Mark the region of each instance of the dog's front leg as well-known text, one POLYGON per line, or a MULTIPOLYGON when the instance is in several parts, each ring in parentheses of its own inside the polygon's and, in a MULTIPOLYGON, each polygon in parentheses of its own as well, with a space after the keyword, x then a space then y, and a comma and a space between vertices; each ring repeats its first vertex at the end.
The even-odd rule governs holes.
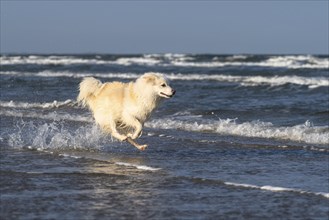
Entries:
POLYGON ((131 144, 137 148, 142 151, 144 150, 149 146, 145 144, 146 145, 141 145, 139 144, 129 137, 127 137, 126 141, 131 144))

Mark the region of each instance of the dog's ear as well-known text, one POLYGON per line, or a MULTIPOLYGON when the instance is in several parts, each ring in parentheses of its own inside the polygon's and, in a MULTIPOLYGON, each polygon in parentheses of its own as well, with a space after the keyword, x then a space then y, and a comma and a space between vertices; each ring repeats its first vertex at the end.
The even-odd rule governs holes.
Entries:
POLYGON ((148 83, 155 84, 156 78, 153 74, 145 74, 141 77, 148 83))

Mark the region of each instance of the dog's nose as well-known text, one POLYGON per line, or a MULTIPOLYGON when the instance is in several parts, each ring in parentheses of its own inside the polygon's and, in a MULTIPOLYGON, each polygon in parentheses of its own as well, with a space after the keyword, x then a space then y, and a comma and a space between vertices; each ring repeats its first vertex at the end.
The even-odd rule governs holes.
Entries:
POLYGON ((175 95, 176 91, 177 90, 172 89, 172 95, 175 95))

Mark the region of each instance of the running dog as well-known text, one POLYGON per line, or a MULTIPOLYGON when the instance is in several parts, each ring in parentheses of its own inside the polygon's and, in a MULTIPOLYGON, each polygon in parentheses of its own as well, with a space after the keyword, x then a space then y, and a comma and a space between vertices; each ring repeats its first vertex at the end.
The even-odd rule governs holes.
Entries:
POLYGON ((138 78, 137 80, 128 83, 116 82, 110 82, 104 83, 92 77, 88 77, 83 79, 79 86, 80 91, 77 100, 84 106, 88 106, 92 113, 96 122, 104 132, 111 134, 115 138, 121 141, 126 141, 138 148, 140 150, 145 150, 148 145, 140 145, 134 141, 136 139, 141 136, 144 123, 151 115, 151 114, 158 106, 163 99, 167 99, 173 97, 176 91, 170 87, 164 75, 163 74, 150 72, 152 73, 146 73, 138 78))

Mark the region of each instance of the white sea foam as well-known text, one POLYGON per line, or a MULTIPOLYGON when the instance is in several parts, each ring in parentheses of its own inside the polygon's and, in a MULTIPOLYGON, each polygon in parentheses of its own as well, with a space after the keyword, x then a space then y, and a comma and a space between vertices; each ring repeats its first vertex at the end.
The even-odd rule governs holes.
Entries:
POLYGON ((217 75, 195 74, 181 75, 183 74, 172 74, 166 76, 172 80, 211 80, 223 82, 231 82, 238 83, 243 86, 254 86, 263 85, 278 86, 283 85, 289 83, 299 85, 305 85, 311 87, 309 88, 314 88, 324 86, 329 86, 329 82, 328 78, 324 77, 313 77, 291 76, 267 76, 269 77, 261 76, 242 76, 222 75, 224 74, 217 75))
POLYGON ((309 143, 314 144, 329 144, 329 130, 328 126, 311 126, 308 120, 305 124, 288 127, 277 127, 272 124, 273 123, 267 122, 256 121, 252 122, 246 122, 239 124, 234 120, 230 119, 223 120, 221 119, 214 121, 208 121, 196 122, 184 121, 169 119, 157 119, 146 123, 146 127, 165 129, 179 129, 187 131, 200 132, 211 132, 226 135, 232 135, 248 137, 263 138, 270 138, 282 140, 286 140, 309 143))
POLYGON ((329 193, 321 192, 312 192, 299 189, 282 187, 271 186, 269 185, 264 186, 260 186, 249 184, 245 184, 230 182, 224 182, 225 185, 233 186, 238 187, 254 189, 258 189, 267 191, 278 192, 291 192, 303 194, 310 194, 322 196, 326 198, 329 198, 329 193))
POLYGON ((32 108, 38 108, 47 109, 58 108, 64 106, 72 106, 76 104, 75 102, 69 99, 65 101, 56 101, 45 103, 31 103, 27 102, 9 101, 0 101, 0 107, 19 108, 27 109, 32 108))
POLYGON ((270 67, 281 68, 298 69, 303 68, 325 69, 329 68, 329 58, 318 58, 311 56, 275 56, 268 59, 264 61, 256 62, 248 62, 234 61, 234 59, 231 61, 217 61, 215 60, 211 62, 192 62, 176 61, 172 61, 173 66, 192 67, 230 67, 228 66, 237 67, 270 67))
MULTIPOLYGON (((28 122, 22 121, 18 121, 14 132, 8 135, 8 143, 10 147, 17 148, 22 148, 26 147, 29 149, 35 149, 39 151, 52 150, 58 150, 65 149, 63 150, 76 149, 91 149, 95 150, 100 149, 109 141, 107 136, 103 134, 97 126, 89 125, 81 127, 75 130, 69 130, 61 123, 52 122, 52 123, 37 124, 30 121, 28 122)), ((61 156, 67 156, 65 153, 61 156)))
MULTIPOLYGON (((294 141, 315 144, 329 144, 329 126, 313 126, 308 120, 304 124, 287 127, 278 127, 269 122, 255 121, 250 122, 238 123, 234 119, 203 120, 199 122, 184 121, 170 118, 164 119, 157 119, 146 122, 145 126, 150 128, 159 129, 177 129, 196 132, 208 132, 217 133, 221 135, 233 135, 246 137, 265 138, 294 141)), ((72 121, 93 123, 93 120, 91 116, 76 115, 65 113, 52 112, 47 114, 40 114, 36 112, 23 112, 7 110, 0 110, 0 115, 23 118, 33 118, 57 121, 72 121)))
POLYGON ((133 167, 138 168, 136 169, 151 171, 157 171, 162 169, 160 168, 156 168, 144 165, 135 164, 123 162, 116 162, 115 164, 122 166, 133 167))
POLYGON ((321 68, 328 69, 329 67, 329 59, 327 58, 319 58, 312 56, 303 56, 299 55, 301 56, 277 56, 269 58, 263 65, 265 66, 278 67, 288 67, 293 69, 304 68, 321 68))
POLYGON ((153 66, 161 64, 161 61, 159 60, 154 59, 150 57, 136 57, 134 58, 120 58, 116 60, 115 64, 124 65, 124 66, 137 65, 153 66))
POLYGON ((68 65, 87 64, 109 64, 113 63, 113 62, 95 59, 83 59, 71 56, 1 56, 0 61, 2 65, 11 65, 26 64, 47 65, 68 65))
POLYGON ((1 71, 0 74, 1 75, 19 76, 22 77, 59 77, 80 78, 88 77, 107 78, 112 78, 131 79, 135 79, 142 75, 141 74, 129 73, 83 73, 65 72, 67 71, 61 72, 45 71, 34 73, 36 72, 27 72, 1 71))
MULTIPOLYGON (((170 80, 202 81, 207 80, 211 81, 226 82, 237 83, 243 86, 255 86, 264 85, 275 86, 279 86, 287 84, 304 85, 310 88, 314 88, 326 86, 329 86, 329 81, 327 77, 314 77, 294 76, 296 75, 288 76, 238 76, 219 74, 215 74, 211 75, 207 74, 166 74, 166 77, 170 80)), ((62 72, 58 72, 45 71, 36 73, 22 72, 0 72, 0 75, 7 75, 29 77, 33 76, 38 77, 59 77, 82 78, 90 76, 100 78, 113 78, 130 79, 132 80, 138 78, 141 74, 127 73, 82 73, 62 72)))
POLYGON ((240 61, 245 59, 249 56, 236 55, 221 61, 217 59, 213 59, 212 61, 204 62, 195 62, 193 56, 182 54, 149 54, 149 55, 130 57, 120 57, 115 60, 102 60, 100 56, 93 58, 80 58, 72 56, 1 56, 0 61, 2 65, 32 64, 43 65, 79 65, 83 64, 92 65, 102 65, 106 64, 111 65, 119 65, 128 66, 132 65, 161 66, 197 67, 225 67, 229 66, 244 67, 265 67, 288 68, 296 69, 303 68, 314 68, 325 69, 329 68, 329 58, 321 58, 309 55, 283 56, 272 56, 265 60, 257 62, 240 61))
MULTIPOLYGON (((177 129, 196 132, 211 132, 223 135, 232 135, 248 137, 263 138, 270 138, 282 140, 287 140, 299 142, 303 142, 313 144, 329 144, 329 126, 312 126, 310 122, 306 120, 305 124, 297 125, 289 127, 277 127, 269 122, 256 121, 240 123, 236 123, 236 120, 231 119, 205 120, 198 122, 185 121, 169 118, 164 119, 157 119, 146 122, 145 126, 150 128, 161 129, 177 129)), ((70 114, 53 112, 46 114, 40 114, 36 112, 22 112, 3 109, 0 111, 0 115, 23 118, 33 118, 57 121, 72 121, 93 123, 92 116, 74 115, 70 114)))
POLYGON ((139 56, 133 57, 125 57, 119 58, 115 60, 104 60, 92 58, 80 58, 72 56, 1 56, 0 61, 2 65, 14 65, 23 64, 46 65, 121 65, 125 66, 136 65, 144 65, 153 66, 161 63, 161 61, 150 56, 146 56, 140 57, 139 56))
POLYGON ((66 113, 62 113, 52 112, 44 114, 45 113, 41 114, 37 112, 26 112, 14 111, 2 109, 0 109, 0 115, 12 117, 25 118, 32 118, 49 120, 56 121, 67 121, 86 122, 93 122, 93 119, 90 117, 78 115, 74 115, 66 113))
POLYGON ((77 156, 64 153, 62 154, 57 154, 60 156, 72 158, 77 159, 83 158, 82 157, 77 156))

